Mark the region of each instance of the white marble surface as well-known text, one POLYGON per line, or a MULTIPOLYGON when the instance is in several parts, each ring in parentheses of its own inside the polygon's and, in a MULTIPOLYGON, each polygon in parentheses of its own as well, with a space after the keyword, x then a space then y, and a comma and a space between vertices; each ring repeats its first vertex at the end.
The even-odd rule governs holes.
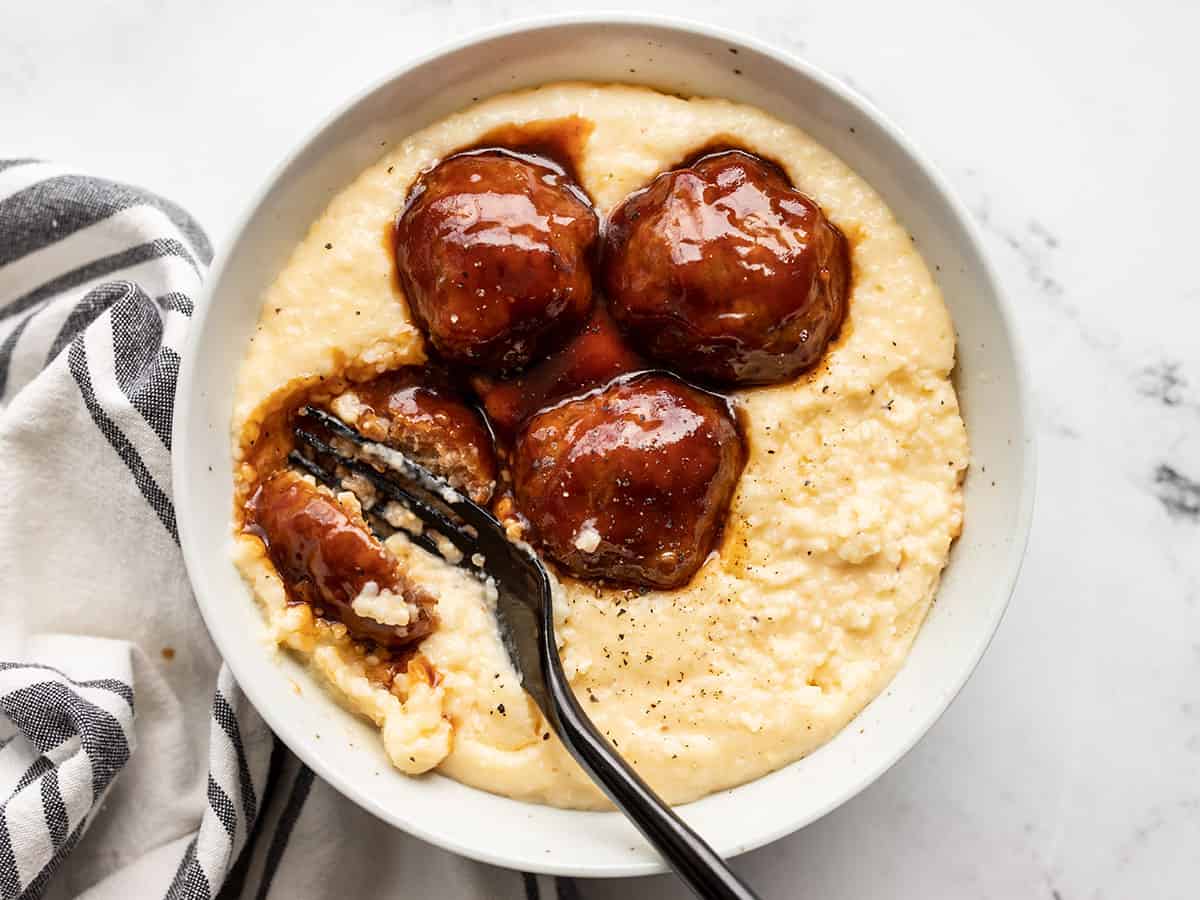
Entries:
MULTIPOLYGON (((856 86, 899 122, 945 171, 983 224, 1016 306, 1040 407, 1040 493, 1029 554, 1008 618, 971 684, 920 746, 872 788, 814 826, 741 861, 767 896, 841 898, 950 897, 1137 898, 1200 896, 1200 285, 1195 274, 1200 145, 1200 72, 1194 43, 1200 20, 1194 6, 1155 0, 1076 2, 741 3, 690 1, 641 5, 743 29, 810 58, 856 86)), ((490 0, 361 4, 357 11, 287 2, 39 2, 6 5, 0 30, 0 154, 59 158, 160 191, 192 209, 219 244, 250 193, 299 136, 343 98, 413 54, 472 28, 546 10, 544 4, 490 0)), ((620 897, 626 885, 586 884, 585 898, 620 897)), ((684 896, 664 877, 660 896, 684 896)))

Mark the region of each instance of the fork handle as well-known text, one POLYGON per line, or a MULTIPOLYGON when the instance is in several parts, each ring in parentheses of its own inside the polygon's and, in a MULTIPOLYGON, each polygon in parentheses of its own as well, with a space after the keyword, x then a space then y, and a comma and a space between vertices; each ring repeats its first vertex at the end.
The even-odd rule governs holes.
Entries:
POLYGON ((570 687, 552 638, 542 644, 543 665, 552 699, 553 724, 559 737, 576 760, 612 801, 631 821, 697 897, 707 900, 758 900, 757 895, 736 876, 717 852, 681 819, 638 775, 599 732, 583 710, 570 687))

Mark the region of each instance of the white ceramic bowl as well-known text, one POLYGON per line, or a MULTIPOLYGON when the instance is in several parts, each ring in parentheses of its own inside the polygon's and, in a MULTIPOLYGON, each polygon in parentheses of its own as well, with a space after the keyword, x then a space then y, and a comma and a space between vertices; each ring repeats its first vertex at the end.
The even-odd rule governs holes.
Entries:
POLYGON ((689 95, 713 95, 753 104, 799 126, 842 158, 878 190, 914 236, 929 265, 935 267, 959 335, 958 390, 972 445, 974 473, 966 482, 966 521, 934 605, 905 665, 888 689, 836 738, 807 758, 758 780, 685 806, 680 813, 724 854, 736 854, 789 834, 839 805, 879 777, 927 731, 967 680, 997 627, 1015 582, 1030 522, 1034 483, 1032 433, 1019 356, 1006 305, 965 208, 903 135, 861 97, 812 66, 741 36, 695 24, 657 18, 616 15, 557 18, 521 23, 455 44, 403 69, 354 99, 316 130, 267 182, 219 258, 194 317, 175 408, 174 493, 183 550, 197 599, 213 638, 249 698, 284 742, 325 780, 363 807, 403 830, 466 856, 527 871, 586 876, 621 876, 662 871, 660 862, 620 814, 559 810, 494 796, 438 775, 412 779, 390 768, 375 729, 340 709, 297 661, 264 648, 260 611, 229 559, 231 496, 230 421, 234 379, 259 312, 259 299, 309 225, 335 194, 378 157, 382 140, 392 143, 478 97, 559 80, 635 81, 689 95))

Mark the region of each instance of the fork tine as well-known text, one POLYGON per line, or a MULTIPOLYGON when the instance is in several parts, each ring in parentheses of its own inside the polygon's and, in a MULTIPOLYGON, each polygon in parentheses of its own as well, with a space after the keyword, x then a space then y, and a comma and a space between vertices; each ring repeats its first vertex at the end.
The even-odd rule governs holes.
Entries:
POLYGON ((368 439, 333 415, 316 407, 306 406, 299 411, 299 415, 318 423, 330 432, 355 444, 374 459, 389 469, 401 474, 406 485, 421 489, 432 498, 436 498, 438 505, 449 509, 459 518, 479 531, 498 526, 497 520, 441 478, 435 475, 397 450, 368 439))
MULTIPOLYGON (((309 447, 320 456, 327 457, 368 481, 380 494, 402 503, 426 525, 448 539, 468 558, 475 552, 474 537, 465 531, 463 525, 438 507, 437 499, 419 486, 397 477, 390 478, 362 460, 340 453, 330 444, 308 430, 298 427, 294 431, 294 435, 299 443, 309 447)), ((311 465, 323 470, 323 480, 335 477, 318 464, 310 460, 311 465)), ((312 471, 308 464, 303 467, 308 471, 312 471)), ((436 545, 430 539, 430 543, 436 551, 436 545)))
MULTIPOLYGON (((417 532, 406 529, 398 529, 388 522, 376 503, 371 506, 363 505, 364 510, 370 518, 368 523, 382 541, 394 530, 404 530, 409 539, 431 553, 440 554, 440 549, 437 544, 426 531, 417 532), (389 530, 382 530, 377 523, 383 523, 389 530), (372 524, 372 520, 376 520, 376 524, 372 524)), ((346 489, 335 473, 324 467, 318 461, 305 456, 298 450, 292 450, 288 457, 289 462, 332 489, 337 490, 346 489)))
POLYGON ((333 489, 341 489, 340 481, 334 474, 323 467, 316 461, 305 456, 298 450, 293 450, 287 455, 290 463, 304 470, 307 474, 311 475, 318 481, 333 489))

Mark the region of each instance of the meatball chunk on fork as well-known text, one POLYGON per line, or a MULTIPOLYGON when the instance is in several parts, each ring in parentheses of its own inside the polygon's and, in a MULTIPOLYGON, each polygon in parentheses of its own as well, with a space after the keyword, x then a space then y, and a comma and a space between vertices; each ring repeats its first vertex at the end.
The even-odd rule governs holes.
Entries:
POLYGON ((343 623, 355 639, 369 641, 393 651, 415 644, 434 629, 434 598, 405 577, 396 558, 371 532, 356 513, 346 508, 333 494, 287 468, 276 473, 259 485, 244 507, 248 531, 262 539, 270 559, 282 579, 292 601, 306 603, 329 618, 343 623), (392 606, 392 614, 381 622, 379 613, 360 604, 363 599, 377 607, 381 598, 392 606))

